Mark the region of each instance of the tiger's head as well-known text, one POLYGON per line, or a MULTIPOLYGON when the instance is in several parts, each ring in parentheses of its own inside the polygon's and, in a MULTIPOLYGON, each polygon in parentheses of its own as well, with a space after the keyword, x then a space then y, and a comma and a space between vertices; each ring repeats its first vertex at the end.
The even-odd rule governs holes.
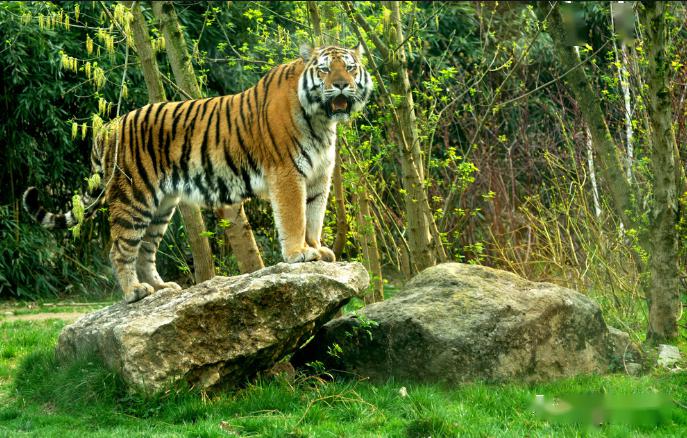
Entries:
POLYGON ((308 114, 313 115, 320 112, 333 121, 344 121, 348 119, 351 113, 361 111, 369 98, 373 88, 373 84, 370 76, 363 66, 361 61, 364 51, 360 43, 356 48, 350 49, 334 46, 312 48, 305 46, 301 48, 301 54, 305 63, 305 68, 299 80, 298 93, 300 103, 308 114))

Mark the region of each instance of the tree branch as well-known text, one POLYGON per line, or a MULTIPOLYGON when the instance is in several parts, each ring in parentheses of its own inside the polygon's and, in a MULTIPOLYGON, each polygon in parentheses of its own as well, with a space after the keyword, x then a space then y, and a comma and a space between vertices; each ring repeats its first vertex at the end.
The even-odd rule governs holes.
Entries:
MULTIPOLYGON (((342 1, 342 5, 349 16, 350 19, 353 20, 361 27, 365 30, 366 34, 372 41, 381 54, 384 59, 389 59, 389 50, 386 44, 381 41, 377 35, 371 28, 369 24, 363 16, 359 12, 355 12, 351 1, 342 1)), ((359 32, 358 33, 361 43, 364 43, 362 37, 359 32)))

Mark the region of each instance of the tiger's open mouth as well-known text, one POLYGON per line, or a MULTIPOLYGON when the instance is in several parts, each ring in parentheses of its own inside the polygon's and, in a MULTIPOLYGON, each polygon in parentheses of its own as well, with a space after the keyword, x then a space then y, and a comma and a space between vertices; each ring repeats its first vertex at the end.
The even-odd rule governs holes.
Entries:
POLYGON ((343 113, 347 114, 350 113, 351 103, 349 99, 340 93, 339 95, 335 97, 327 102, 327 107, 328 111, 331 115, 336 114, 343 113))

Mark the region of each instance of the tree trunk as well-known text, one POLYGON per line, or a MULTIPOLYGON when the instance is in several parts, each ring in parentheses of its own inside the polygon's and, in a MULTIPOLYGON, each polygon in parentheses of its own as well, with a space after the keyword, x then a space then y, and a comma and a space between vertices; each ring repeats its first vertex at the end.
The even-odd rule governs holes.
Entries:
POLYGON ((130 1, 125 4, 130 8, 133 15, 133 20, 131 24, 133 35, 135 49, 141 63, 142 70, 148 93, 150 103, 165 101, 166 96, 156 58, 151 45, 149 32, 143 15, 140 7, 140 3, 135 1, 130 1))
POLYGON ((159 22, 162 31, 164 36, 167 54, 177 85, 193 98, 201 98, 202 94, 196 78, 192 63, 173 3, 169 1, 161 1, 157 2, 152 2, 152 8, 155 16, 159 22))
POLYGON ((336 216, 336 232, 332 250, 338 259, 341 255, 346 244, 349 228, 346 212, 345 193, 343 185, 343 182, 341 166, 341 157, 339 153, 337 153, 335 166, 333 172, 332 179, 336 216))
POLYGON ((587 157, 590 179, 592 190, 593 201, 595 216, 597 218, 601 216, 601 212, 600 201, 597 182, 594 162, 593 155, 593 149, 592 136, 589 129, 585 124, 585 137, 587 157))
MULTIPOLYGON (((626 177, 628 182, 632 183, 632 167, 634 159, 633 137, 634 131, 632 124, 632 115, 631 98, 629 84, 629 73, 627 68, 628 62, 627 48, 625 42, 627 36, 625 30, 619 29, 621 43, 619 51, 614 37, 614 50, 618 71, 618 75, 619 81, 623 95, 625 119, 626 153, 626 177)), ((611 14, 611 24, 614 34, 618 34, 615 28, 615 16, 613 10, 613 2, 609 3, 611 14)))
MULTIPOLYGON (((376 232, 370 207, 370 196, 369 181, 367 177, 367 172, 363 169, 359 169, 361 176, 360 184, 357 188, 353 203, 358 205, 357 220, 358 239, 363 250, 364 262, 367 269, 371 273, 372 287, 372 293, 365 297, 365 303, 370 303, 384 300, 383 279, 379 249, 376 232)), ((344 137, 342 141, 346 149, 351 150, 344 137)))
POLYGON ((371 293, 365 296, 364 300, 366 304, 382 301, 384 300, 383 281, 382 273, 375 228, 371 214, 366 184, 363 184, 356 196, 358 207, 358 233, 363 250, 364 256, 364 261, 367 269, 371 275, 371 293))
POLYGON ((368 57, 372 66, 371 72, 376 76, 380 93, 387 101, 392 113, 393 128, 387 130, 390 138, 398 143, 401 152, 402 182, 404 193, 409 246, 410 250, 410 269, 415 272, 436 264, 437 260, 446 261, 447 257, 430 207, 427 192, 424 186, 424 170, 422 166, 421 151, 417 130, 413 99, 406 67, 405 42, 400 15, 399 2, 384 2, 391 12, 385 36, 388 44, 384 43, 361 14, 355 11, 352 2, 341 2, 352 22, 352 26, 362 44, 366 45, 357 24, 362 28, 381 54, 385 70, 391 73, 391 90, 387 90, 373 57, 368 57))
POLYGON ((627 49, 625 43, 621 41, 621 47, 622 61, 619 59, 619 78, 623 93, 625 114, 626 148, 626 177, 631 184, 632 180, 632 168, 634 160, 634 149, 633 144, 634 130, 632 124, 632 115, 631 98, 628 78, 629 74, 626 66, 627 64, 627 49))
POLYGON ((307 1, 307 6, 308 10, 313 31, 313 35, 315 36, 315 44, 319 46, 323 43, 321 36, 321 22, 318 5, 316 1, 307 1))
POLYGON ((651 160, 654 177, 654 206, 652 214, 651 239, 653 246, 649 263, 651 275, 651 287, 647 295, 649 306, 649 324, 647 340, 658 343, 673 340, 677 337, 678 331, 677 319, 680 306, 679 296, 678 239, 675 229, 678 219, 676 173, 676 140, 672 125, 671 94, 669 83, 670 63, 666 53, 666 6, 665 2, 644 2, 640 14, 640 19, 643 26, 646 53, 648 61, 646 80, 647 86, 648 114, 651 128, 650 135, 652 149, 651 160))
MULTIPOLYGON (((191 206, 181 202, 178 207, 187 232, 193 258, 195 281, 199 283, 214 277, 214 266, 208 238, 203 235, 205 227, 200 210, 197 206, 191 206)), ((150 42, 149 33, 138 2, 129 2, 132 8, 133 18, 132 28, 135 47, 140 59, 143 72, 151 103, 166 100, 159 70, 150 42)))
MULTIPOLYGON (((588 126, 583 122, 584 126, 588 168, 589 169, 590 181, 592 189, 592 193, 595 217, 600 217, 601 213, 600 201, 596 176, 596 172, 594 163, 593 148, 592 136, 588 126)), ((579 61, 579 47, 575 46, 575 51, 579 61)))
MULTIPOLYGON (((194 98, 201 98, 202 94, 198 84, 181 28, 172 2, 166 1, 164 2, 152 2, 153 11, 160 23, 166 43, 168 58, 178 86, 194 98)), ((224 229, 225 239, 230 245, 237 259, 241 272, 251 272, 264 267, 262 259, 242 204, 223 208, 220 217, 230 219, 230 225, 224 229)))
POLYGON ((220 219, 224 219, 229 222, 224 232, 225 238, 237 260, 240 273, 249 273, 264 268, 264 264, 252 231, 251 225, 247 219, 242 205, 236 205, 217 209, 216 214, 220 219))
POLYGON ((397 110, 399 121, 398 132, 394 134, 401 147, 402 182, 405 192, 405 207, 408 225, 408 239, 411 250, 412 265, 416 272, 434 265, 437 261, 434 250, 434 244, 428 219, 432 214, 425 209, 429 206, 422 202, 426 196, 426 190, 424 186, 424 171, 422 163, 413 98, 406 66, 406 53, 403 45, 404 39, 398 1, 386 2, 391 12, 389 31, 386 35, 389 47, 399 47, 396 51, 389 52, 389 59, 385 63, 393 74, 390 83, 390 90, 392 95, 399 96, 397 110))
POLYGON ((599 159, 601 174, 609 188, 613 207, 616 214, 627 228, 634 228, 634 222, 632 218, 631 187, 625 177, 624 169, 619 158, 617 149, 609 130, 597 95, 593 89, 582 66, 577 66, 578 58, 573 47, 566 42, 566 30, 563 25, 559 9, 555 7, 551 13, 549 21, 550 33, 564 70, 569 72, 566 79, 580 108, 583 118, 591 133, 594 151, 599 159))

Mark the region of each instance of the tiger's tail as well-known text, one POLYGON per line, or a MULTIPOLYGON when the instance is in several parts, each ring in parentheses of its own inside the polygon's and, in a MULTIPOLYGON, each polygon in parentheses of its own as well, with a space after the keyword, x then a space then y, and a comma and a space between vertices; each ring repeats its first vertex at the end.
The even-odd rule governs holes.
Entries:
MULTIPOLYGON (((35 187, 30 187, 23 193, 23 206, 29 215, 43 227, 49 229, 66 229, 74 226, 80 222, 78 217, 82 214, 76 212, 76 207, 66 213, 60 212, 51 212, 46 210, 39 200, 39 195, 40 191, 35 187)), ((104 145, 101 137, 97 136, 94 140, 93 148, 91 154, 91 162, 93 174, 88 180, 88 188, 80 197, 80 203, 83 208, 83 220, 89 219, 97 212, 98 206, 102 204, 104 195, 102 189, 103 173, 101 161, 102 153, 104 145)))

